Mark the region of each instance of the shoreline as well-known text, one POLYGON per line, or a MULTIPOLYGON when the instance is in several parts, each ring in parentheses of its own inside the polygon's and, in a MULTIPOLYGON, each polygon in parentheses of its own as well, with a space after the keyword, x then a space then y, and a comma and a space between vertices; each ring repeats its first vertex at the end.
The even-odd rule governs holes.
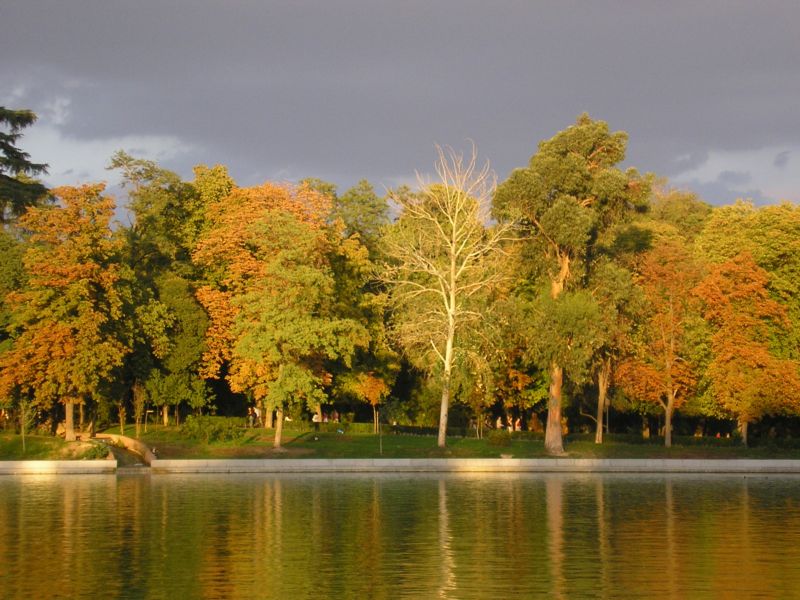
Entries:
POLYGON ((543 458, 523 459, 507 458, 367 459, 308 459, 155 459, 150 466, 130 467, 118 467, 116 460, 63 461, 0 461, 0 475, 123 474, 153 474, 288 473, 324 474, 329 473, 679 473, 734 474, 800 474, 800 460, 792 459, 599 459, 577 458, 543 458))

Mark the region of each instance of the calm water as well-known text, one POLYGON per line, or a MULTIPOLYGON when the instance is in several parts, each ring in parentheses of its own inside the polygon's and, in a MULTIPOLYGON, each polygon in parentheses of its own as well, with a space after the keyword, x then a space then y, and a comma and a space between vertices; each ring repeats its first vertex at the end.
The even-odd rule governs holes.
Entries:
POLYGON ((41 598, 289 598, 583 598, 785 598, 800 597, 800 479, 776 477, 508 475, 484 476, 407 476, 141 475, 121 476, 0 477, 0 597, 41 598))

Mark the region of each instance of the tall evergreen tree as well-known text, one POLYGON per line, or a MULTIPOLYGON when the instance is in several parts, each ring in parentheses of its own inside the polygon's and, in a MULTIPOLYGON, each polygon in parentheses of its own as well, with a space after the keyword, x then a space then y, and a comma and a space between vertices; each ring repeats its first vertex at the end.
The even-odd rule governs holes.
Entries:
POLYGON ((46 173, 48 165, 43 163, 35 163, 30 160, 30 155, 18 147, 18 141, 22 135, 21 130, 33 124, 36 120, 36 115, 31 110, 12 110, 0 105, 0 223, 6 222, 13 217, 23 214, 27 207, 36 205, 43 199, 47 191, 43 185, 31 177, 46 173))

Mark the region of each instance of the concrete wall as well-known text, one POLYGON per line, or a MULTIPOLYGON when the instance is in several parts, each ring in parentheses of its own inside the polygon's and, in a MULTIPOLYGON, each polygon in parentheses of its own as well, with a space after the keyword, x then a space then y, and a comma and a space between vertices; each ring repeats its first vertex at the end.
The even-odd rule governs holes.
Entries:
POLYGON ((62 474, 114 474, 118 463, 114 460, 53 460, 5 461, 0 461, 0 475, 62 474))
POLYGON ((800 460, 757 460, 753 459, 719 460, 639 459, 572 459, 564 458, 542 459, 502 459, 255 459, 221 460, 155 460, 151 462, 152 473, 262 473, 397 472, 606 472, 679 473, 800 473, 800 460))

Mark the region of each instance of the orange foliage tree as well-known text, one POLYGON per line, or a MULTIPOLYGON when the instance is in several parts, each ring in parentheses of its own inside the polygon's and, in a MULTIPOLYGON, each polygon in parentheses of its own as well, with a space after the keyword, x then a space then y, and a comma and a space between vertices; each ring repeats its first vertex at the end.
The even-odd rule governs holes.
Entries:
POLYGON ((697 376, 691 357, 691 344, 687 329, 696 311, 693 302, 692 290, 700 280, 700 268, 681 243, 673 240, 665 240, 641 257, 638 266, 637 282, 641 287, 647 303, 646 313, 641 318, 641 336, 632 355, 621 362, 616 373, 617 384, 628 394, 641 400, 657 404, 663 409, 665 417, 664 437, 666 447, 672 446, 672 415, 690 396, 696 384, 697 376))
POLYGON ((358 252, 357 241, 344 240, 327 222, 330 209, 329 199, 305 186, 296 188, 268 183, 258 187, 234 189, 228 196, 210 205, 207 214, 209 227, 199 240, 193 255, 193 260, 206 270, 207 284, 200 288, 197 295, 210 317, 203 373, 207 377, 218 377, 224 363, 228 366, 227 378, 233 392, 250 392, 255 401, 277 410, 275 446, 280 447, 283 408, 292 403, 303 402, 312 409, 325 400, 324 387, 330 384, 331 376, 324 366, 328 360, 341 360, 348 362, 355 348, 366 344, 364 328, 350 319, 340 319, 334 310, 332 256, 358 252))
POLYGON ((714 396, 723 408, 737 417, 745 446, 747 445, 747 425, 767 414, 796 414, 800 408, 800 378, 798 361, 778 357, 769 342, 790 329, 786 307, 770 298, 768 287, 768 273, 757 265, 749 253, 744 252, 724 263, 715 266, 695 291, 704 303, 704 316, 715 329, 711 342, 713 356, 707 371, 714 396))
POLYGON ((30 232, 30 243, 23 258, 29 284, 25 289, 11 294, 13 345, 0 356, 0 395, 18 395, 34 401, 41 408, 48 409, 56 399, 64 403, 66 440, 75 440, 73 406, 96 399, 115 368, 120 366, 129 349, 121 339, 119 324, 122 317, 123 299, 119 289, 120 275, 118 256, 120 245, 109 226, 114 210, 113 199, 102 195, 104 185, 87 185, 80 187, 61 187, 52 192, 60 200, 60 206, 30 209, 19 221, 21 227, 30 232))

